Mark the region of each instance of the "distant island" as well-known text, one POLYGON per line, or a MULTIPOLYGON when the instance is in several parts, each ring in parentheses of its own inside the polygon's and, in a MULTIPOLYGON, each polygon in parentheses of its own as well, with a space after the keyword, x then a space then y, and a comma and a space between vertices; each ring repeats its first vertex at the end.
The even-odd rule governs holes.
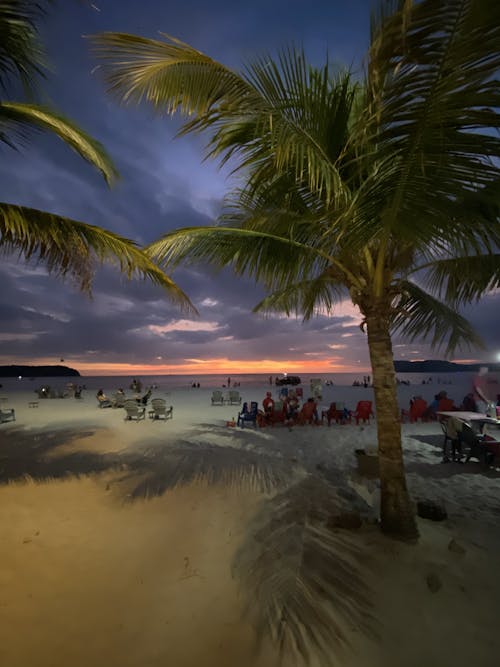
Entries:
POLYGON ((12 365, 8 366, 0 366, 0 377, 80 377, 80 374, 77 370, 64 366, 57 365, 53 366, 35 366, 12 365))
POLYGON ((486 367, 491 371, 500 371, 500 364, 496 363, 489 363, 485 362, 472 364, 462 364, 441 360, 410 361, 402 360, 394 361, 395 372, 403 373, 438 373, 461 372, 477 372, 482 367, 486 367))

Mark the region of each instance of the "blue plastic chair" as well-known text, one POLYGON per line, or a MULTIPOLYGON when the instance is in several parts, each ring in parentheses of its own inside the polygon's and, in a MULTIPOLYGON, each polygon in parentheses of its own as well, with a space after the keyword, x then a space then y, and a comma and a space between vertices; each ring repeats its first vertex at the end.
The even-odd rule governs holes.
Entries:
POLYGON ((243 405, 242 411, 238 413, 237 425, 243 429, 246 423, 253 423, 254 427, 258 426, 257 425, 258 403, 253 401, 252 401, 250 405, 250 409, 248 409, 248 404, 246 401, 243 405))

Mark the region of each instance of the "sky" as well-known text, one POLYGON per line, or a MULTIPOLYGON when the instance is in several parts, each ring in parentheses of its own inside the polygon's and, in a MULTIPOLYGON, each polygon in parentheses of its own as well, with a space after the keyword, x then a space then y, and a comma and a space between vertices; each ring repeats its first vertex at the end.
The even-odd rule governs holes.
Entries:
MULTIPOLYGON (((250 3, 237 0, 183 0, 97 0, 91 5, 72 0, 60 0, 42 27, 52 70, 43 88, 45 99, 104 144, 120 172, 120 181, 110 190, 95 172, 56 138, 38 134, 21 152, 0 147, 0 200, 46 210, 109 229, 144 245, 177 227, 213 224, 232 182, 228 172, 204 158, 204 137, 174 138, 181 119, 154 116, 148 108, 120 107, 108 96, 84 36, 111 29, 158 39, 160 31, 175 36, 237 70, 248 60, 290 45, 303 46, 310 60, 321 63, 328 51, 330 60, 359 69, 368 44, 370 0, 309 0, 254 0, 250 3)), ((359 327, 361 316, 347 299, 330 316, 320 315, 305 323, 300 319, 251 313, 265 292, 251 281, 204 266, 177 269, 173 277, 199 310, 199 317, 188 318, 166 299, 161 290, 141 281, 127 281, 115 268, 97 270, 91 300, 73 286, 48 275, 43 265, 27 264, 14 255, 0 257, 0 364, 66 364, 86 375, 104 375, 237 373, 367 372, 370 368, 366 336, 359 327)), ((494 292, 463 313, 473 321, 486 344, 486 350, 457 353, 453 360, 497 361, 500 350, 499 317, 500 294, 494 292)), ((431 351, 427 345, 393 339, 395 359, 442 358, 443 354, 431 351)))

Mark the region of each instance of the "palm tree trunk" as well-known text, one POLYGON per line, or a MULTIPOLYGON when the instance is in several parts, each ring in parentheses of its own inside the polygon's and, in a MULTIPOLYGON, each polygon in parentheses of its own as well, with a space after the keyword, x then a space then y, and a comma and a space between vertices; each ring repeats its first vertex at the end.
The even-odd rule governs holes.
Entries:
POLYGON ((375 396, 381 490, 381 525, 382 531, 400 539, 411 541, 418 539, 418 531, 413 507, 407 490, 401 443, 401 431, 392 346, 388 322, 382 311, 376 312, 374 308, 372 313, 366 317, 366 322, 375 396))

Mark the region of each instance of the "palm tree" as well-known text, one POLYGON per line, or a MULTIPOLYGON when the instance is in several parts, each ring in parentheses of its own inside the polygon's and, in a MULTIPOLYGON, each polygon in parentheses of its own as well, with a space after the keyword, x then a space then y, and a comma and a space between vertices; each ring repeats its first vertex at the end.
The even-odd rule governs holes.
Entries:
POLYGON ((93 38, 111 92, 124 102, 147 102, 169 114, 179 112, 189 117, 180 134, 209 132, 207 155, 232 164, 245 185, 229 198, 228 206, 218 226, 185 228, 171 232, 150 246, 150 255, 169 269, 182 262, 207 261, 252 277, 266 286, 269 295, 254 309, 298 313, 307 319, 320 309, 329 313, 346 293, 360 309, 368 340, 376 402, 381 486, 381 523, 383 531, 403 539, 416 539, 418 532, 405 480, 391 336, 398 331, 410 340, 419 337, 451 353, 458 345, 480 345, 479 337, 457 310, 500 283, 498 206, 499 184, 497 164, 500 142, 490 129, 499 127, 499 90, 496 78, 500 61, 500 5, 486 0, 404 0, 382 3, 372 22, 371 41, 364 80, 358 83, 349 73, 307 65, 303 53, 287 49, 276 59, 267 56, 250 64, 240 75, 171 36, 160 42, 121 33, 106 33, 93 38))
MULTIPOLYGON (((129 278, 137 274, 164 288, 171 299, 183 307, 192 308, 188 298, 162 270, 132 241, 104 229, 51 213, 0 201, 0 250, 8 253, 17 252, 27 259, 34 257, 45 263, 50 272, 63 277, 68 275, 74 279, 82 290, 90 291, 94 263, 106 261, 116 264, 129 278)), ((109 185, 117 177, 116 170, 100 143, 90 137, 69 120, 45 106, 32 103, 8 101, 3 97, 12 85, 21 85, 30 97, 35 92, 37 79, 44 74, 44 52, 38 37, 37 26, 51 0, 43 0, 35 3, 30 0, 5 0, 0 5, 0 142, 13 149, 24 143, 34 130, 44 130, 55 134, 100 172, 109 185)))

